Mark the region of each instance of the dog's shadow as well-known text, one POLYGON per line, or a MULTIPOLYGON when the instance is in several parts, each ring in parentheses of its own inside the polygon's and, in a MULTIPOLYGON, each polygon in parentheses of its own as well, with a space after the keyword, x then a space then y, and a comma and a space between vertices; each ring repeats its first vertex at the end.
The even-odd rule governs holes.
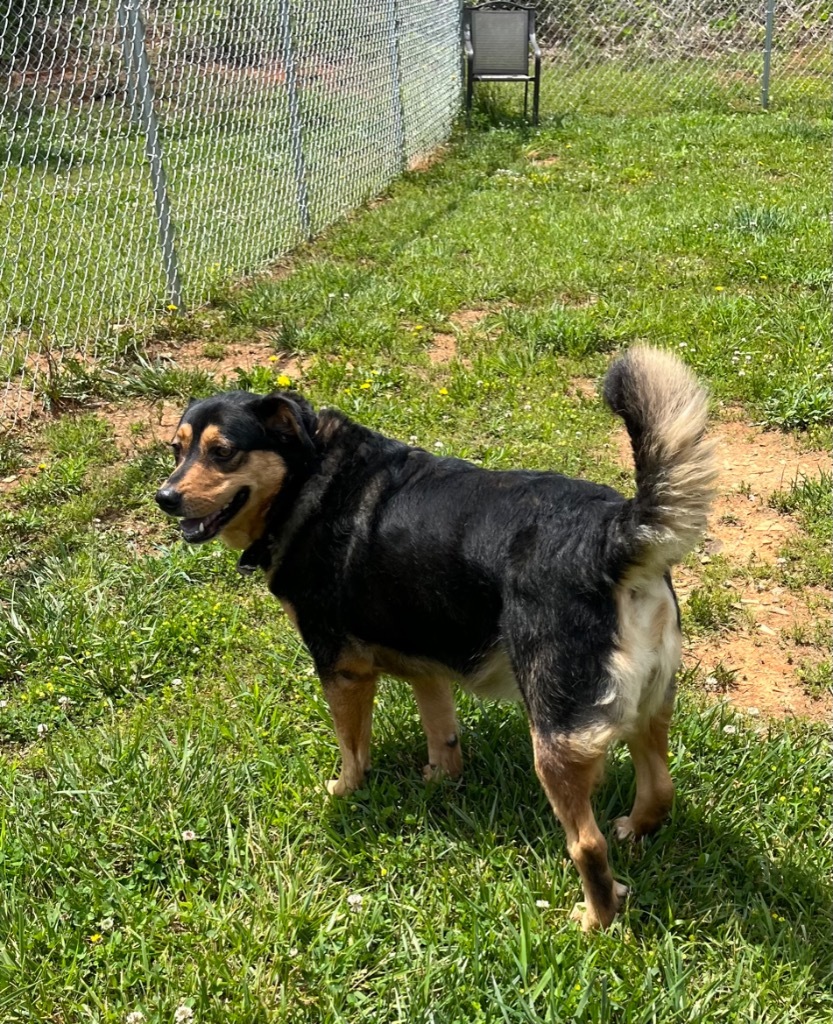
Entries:
MULTIPOLYGON (((822 926, 824 914, 804 915, 796 907, 827 907, 830 897, 824 880, 788 851, 776 861, 771 850, 755 844, 743 819, 725 808, 709 809, 710 795, 698 785, 696 768, 676 767, 677 796, 671 817, 656 835, 634 844, 617 842, 610 837, 612 819, 631 808, 635 773, 623 747, 613 757, 594 799, 597 820, 608 838, 613 874, 631 887, 627 920, 634 933, 647 939, 664 931, 670 921, 694 920, 715 934, 729 926, 739 929, 750 943, 771 944, 773 920, 785 921, 809 945, 825 941, 822 926)), ((431 830, 441 833, 443 844, 459 842, 475 857, 488 859, 497 849, 509 846, 549 864, 567 857, 564 838, 534 773, 528 727, 519 709, 470 711, 463 719, 464 776, 460 781, 425 785, 419 775, 424 759, 424 740, 417 724, 384 732, 373 746, 373 768, 366 787, 347 800, 330 801, 323 820, 338 845, 354 865, 377 836, 431 830)), ((819 981, 825 973, 824 963, 818 964, 819 981)), ((746 816, 757 813, 757 807, 747 806, 746 816)))

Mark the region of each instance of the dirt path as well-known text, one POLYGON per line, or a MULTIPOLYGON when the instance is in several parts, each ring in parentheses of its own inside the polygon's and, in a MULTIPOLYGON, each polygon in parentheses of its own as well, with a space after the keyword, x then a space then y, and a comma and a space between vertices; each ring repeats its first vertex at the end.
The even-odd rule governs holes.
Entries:
MULTIPOLYGON (((678 567, 674 572, 675 585, 682 605, 703 581, 703 571, 713 555, 720 554, 738 569, 730 583, 734 608, 739 612, 739 625, 719 633, 685 638, 684 666, 697 668, 708 690, 749 712, 773 716, 799 716, 830 722, 831 696, 813 699, 798 676, 802 666, 822 660, 818 645, 808 642, 819 623, 830 625, 832 591, 827 588, 809 588, 800 593, 778 585, 762 573, 750 572, 757 566, 773 565, 787 541, 801 534, 801 527, 793 516, 775 511, 767 503, 773 492, 788 489, 795 479, 816 477, 831 470, 831 456, 827 452, 802 450, 793 437, 762 429, 736 419, 714 424, 710 430, 716 438, 719 470, 718 491, 708 533, 697 557, 702 568, 678 567)), ((621 464, 633 466, 629 440, 623 428, 616 437, 621 464)))

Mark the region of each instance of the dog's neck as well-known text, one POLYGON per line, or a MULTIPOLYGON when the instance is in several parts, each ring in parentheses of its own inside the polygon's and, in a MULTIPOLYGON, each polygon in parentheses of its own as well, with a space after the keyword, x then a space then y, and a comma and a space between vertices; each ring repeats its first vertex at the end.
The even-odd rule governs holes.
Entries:
POLYGON ((237 568, 242 575, 251 575, 259 568, 269 573, 278 568, 286 551, 301 527, 320 505, 336 474, 345 447, 356 445, 361 440, 358 436, 372 431, 355 423, 338 411, 324 409, 317 416, 318 423, 313 440, 318 454, 315 462, 291 474, 267 512, 264 533, 244 550, 238 561, 237 568))

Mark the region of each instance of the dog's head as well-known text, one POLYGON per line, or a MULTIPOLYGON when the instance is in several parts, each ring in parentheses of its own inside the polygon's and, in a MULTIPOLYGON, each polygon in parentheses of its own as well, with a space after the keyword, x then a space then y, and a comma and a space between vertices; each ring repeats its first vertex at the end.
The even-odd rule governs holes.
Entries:
POLYGON ((190 403, 182 416, 171 445, 177 463, 174 470, 155 497, 163 511, 180 519, 180 529, 187 543, 200 543, 219 537, 232 548, 245 549, 264 533, 267 511, 288 479, 307 470, 317 454, 313 440, 317 420, 311 405, 293 392, 278 392, 265 396, 235 391, 190 403))

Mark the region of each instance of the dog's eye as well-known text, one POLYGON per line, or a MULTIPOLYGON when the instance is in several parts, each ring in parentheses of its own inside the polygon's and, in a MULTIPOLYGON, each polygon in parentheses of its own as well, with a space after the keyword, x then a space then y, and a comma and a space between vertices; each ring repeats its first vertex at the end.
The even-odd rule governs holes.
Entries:
POLYGON ((221 461, 226 461, 233 457, 236 450, 229 446, 216 446, 211 449, 211 453, 213 457, 221 461))

